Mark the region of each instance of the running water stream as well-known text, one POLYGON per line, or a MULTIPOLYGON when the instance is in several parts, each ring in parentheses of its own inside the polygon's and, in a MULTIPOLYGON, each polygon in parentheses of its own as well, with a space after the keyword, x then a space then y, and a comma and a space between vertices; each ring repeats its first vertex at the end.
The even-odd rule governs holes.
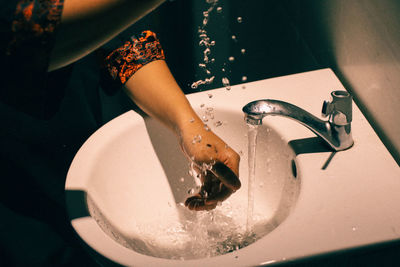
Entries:
POLYGON ((247 124, 248 128, 248 185, 248 200, 247 215, 246 232, 251 234, 254 223, 253 221, 254 205, 255 180, 256 156, 256 146, 258 130, 258 125, 247 124))

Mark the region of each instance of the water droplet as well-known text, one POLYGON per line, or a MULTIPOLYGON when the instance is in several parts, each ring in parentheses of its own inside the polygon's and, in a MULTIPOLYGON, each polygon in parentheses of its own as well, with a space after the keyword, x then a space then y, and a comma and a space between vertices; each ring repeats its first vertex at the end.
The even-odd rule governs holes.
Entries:
POLYGON ((223 71, 221 72, 225 72, 226 71, 225 68, 220 69, 223 71))
POLYGON ((193 118, 192 118, 188 121, 191 123, 192 123, 196 120, 193 118))
POLYGON ((228 78, 224 77, 222 79, 222 83, 224 87, 226 87, 227 90, 230 90, 231 89, 230 84, 230 82, 228 78))
POLYGON ((231 62, 232 62, 236 59, 232 56, 231 56, 227 59, 231 62))
POLYGON ((187 193, 190 195, 194 193, 196 191, 194 190, 196 189, 193 188, 189 189, 187 193))
POLYGON ((207 131, 210 131, 210 128, 206 125, 204 125, 204 129, 207 131))
POLYGON ((242 89, 246 89, 246 85, 245 87, 243 84, 242 89))
POLYGON ((241 156, 243 156, 243 154, 244 154, 242 150, 241 150, 237 153, 241 156))
POLYGON ((242 76, 242 80, 243 82, 247 81, 247 76, 242 76))
POLYGON ((210 84, 214 81, 215 77, 216 76, 211 76, 213 77, 207 78, 205 80, 206 84, 210 84))
POLYGON ((194 137, 192 141, 192 144, 199 143, 200 143, 202 139, 201 135, 198 135, 194 136, 194 137))
POLYGON ((238 23, 242 23, 243 20, 242 17, 237 17, 237 21, 238 23))
POLYGON ((200 108, 202 108, 206 105, 204 104, 202 104, 201 103, 200 108))
POLYGON ((197 82, 193 82, 195 83, 192 83, 191 87, 192 89, 196 89, 198 87, 198 83, 197 82))
POLYGON ((185 179, 182 177, 180 178, 180 182, 184 182, 185 179))
POLYGON ((241 53, 244 54, 246 53, 246 49, 241 49, 241 53))
POLYGON ((204 80, 200 80, 196 82, 192 83, 191 88, 194 89, 198 88, 199 85, 207 84, 211 84, 213 81, 215 77, 216 76, 211 76, 213 77, 207 78, 204 80))
POLYGON ((215 40, 211 41, 210 45, 213 46, 214 46, 216 42, 214 41, 215 40))
POLYGON ((208 122, 208 120, 207 116, 203 115, 205 116, 202 116, 202 121, 204 122, 208 122))
POLYGON ((217 7, 217 9, 216 9, 218 13, 221 13, 222 11, 222 7, 217 7))
POLYGON ((208 97, 211 98, 213 97, 213 95, 209 93, 208 92, 208 97))
POLYGON ((236 40, 237 39, 235 35, 233 35, 231 36, 232 40, 236 40))
POLYGON ((352 229, 352 231, 356 231, 357 229, 357 227, 353 226, 352 229))
POLYGON ((218 127, 223 125, 223 122, 219 121, 218 121, 213 124, 215 125, 213 126, 218 127))

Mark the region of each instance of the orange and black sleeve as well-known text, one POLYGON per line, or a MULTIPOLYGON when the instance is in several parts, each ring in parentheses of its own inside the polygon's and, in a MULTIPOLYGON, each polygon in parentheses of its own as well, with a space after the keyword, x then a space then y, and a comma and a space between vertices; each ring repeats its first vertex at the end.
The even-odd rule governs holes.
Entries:
POLYGON ((159 60, 164 60, 165 56, 159 40, 157 38, 155 33, 151 31, 144 31, 138 35, 134 35, 120 47, 112 51, 105 59, 105 65, 113 80, 117 81, 121 84, 125 84, 129 78, 141 68, 152 61, 159 60))

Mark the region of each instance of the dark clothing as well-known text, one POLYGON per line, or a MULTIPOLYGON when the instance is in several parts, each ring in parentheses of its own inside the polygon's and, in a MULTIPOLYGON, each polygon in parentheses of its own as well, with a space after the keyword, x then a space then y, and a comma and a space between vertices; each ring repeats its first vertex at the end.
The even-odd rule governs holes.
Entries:
MULTIPOLYGON (((153 60, 164 59, 164 54, 158 41, 153 33, 146 31, 139 35, 130 37, 121 47, 121 41, 115 40, 71 66, 49 73, 47 72, 50 54, 55 42, 55 34, 60 21, 63 4, 62 0, 12 0, 0 2, 0 59, 4 67, 0 73, 0 184, 0 266, 61 266, 65 265, 86 266, 94 264, 78 245, 77 238, 69 223, 64 204, 64 189, 65 179, 70 163, 83 142, 109 118, 103 118, 101 98, 104 94, 98 89, 102 87, 119 88, 141 67, 153 60)), ((120 110, 129 108, 128 104, 120 110)))

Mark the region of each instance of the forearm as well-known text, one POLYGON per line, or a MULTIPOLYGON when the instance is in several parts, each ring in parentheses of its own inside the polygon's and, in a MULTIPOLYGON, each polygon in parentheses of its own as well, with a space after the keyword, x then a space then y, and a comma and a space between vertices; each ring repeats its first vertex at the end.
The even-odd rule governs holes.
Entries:
POLYGON ((189 124, 193 123, 198 124, 200 120, 176 82, 164 60, 157 60, 147 64, 135 73, 125 84, 125 91, 135 103, 149 115, 161 121, 172 130, 179 135, 179 131, 189 124), (195 118, 195 122, 191 120, 195 118))
POLYGON ((55 46, 52 52, 50 60, 49 70, 53 70, 69 64, 88 54, 114 37, 119 33, 161 4, 165 0, 99 0, 95 1, 81 0, 65 0, 61 21, 56 40, 55 46))

